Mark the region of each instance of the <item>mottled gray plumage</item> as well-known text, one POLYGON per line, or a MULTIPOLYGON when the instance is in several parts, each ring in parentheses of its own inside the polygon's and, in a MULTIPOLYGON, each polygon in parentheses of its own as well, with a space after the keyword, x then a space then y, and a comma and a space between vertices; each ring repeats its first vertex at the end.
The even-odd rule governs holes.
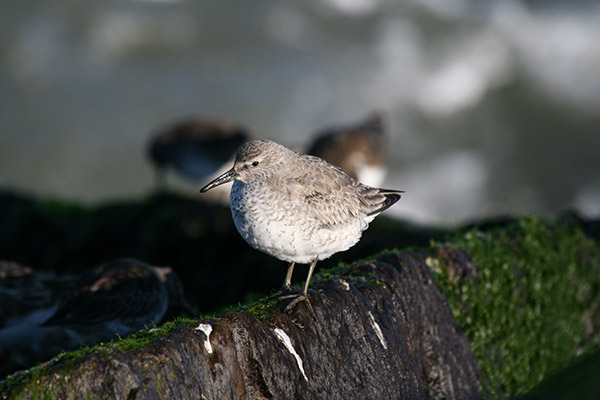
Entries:
POLYGON ((250 245, 279 259, 292 262, 283 287, 289 287, 294 263, 312 263, 304 292, 305 295, 316 260, 328 258, 335 253, 346 250, 358 242, 362 233, 375 216, 399 200, 401 191, 373 188, 357 182, 345 171, 314 156, 301 155, 270 140, 255 140, 242 145, 237 152, 233 168, 208 184, 200 192, 204 192, 218 185, 235 180, 231 193, 230 205, 234 222, 240 234, 250 245))

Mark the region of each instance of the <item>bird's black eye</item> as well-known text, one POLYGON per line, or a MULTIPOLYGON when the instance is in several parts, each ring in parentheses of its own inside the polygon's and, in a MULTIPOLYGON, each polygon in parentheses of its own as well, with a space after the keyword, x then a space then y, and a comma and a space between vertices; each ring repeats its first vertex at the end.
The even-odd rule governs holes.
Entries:
POLYGON ((259 162, 258 161, 254 161, 252 164, 252 166, 256 166, 255 167, 259 165, 259 162))

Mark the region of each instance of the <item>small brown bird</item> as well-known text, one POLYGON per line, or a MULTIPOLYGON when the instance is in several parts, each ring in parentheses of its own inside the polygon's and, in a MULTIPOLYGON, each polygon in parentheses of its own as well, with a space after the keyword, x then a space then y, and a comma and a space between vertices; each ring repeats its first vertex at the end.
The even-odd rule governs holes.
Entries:
POLYGON ((382 115, 378 113, 372 113, 364 120, 354 124, 329 128, 319 132, 313 142, 308 148, 307 154, 319 157, 330 163, 338 166, 345 170, 355 179, 365 184, 376 187, 382 183, 386 174, 385 157, 386 136, 382 115))

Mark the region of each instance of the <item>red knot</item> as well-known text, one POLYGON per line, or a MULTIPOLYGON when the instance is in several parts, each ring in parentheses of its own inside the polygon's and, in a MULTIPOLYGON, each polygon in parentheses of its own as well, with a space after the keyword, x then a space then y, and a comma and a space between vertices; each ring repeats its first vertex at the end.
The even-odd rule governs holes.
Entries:
POLYGON ((202 193, 222 184, 234 181, 230 196, 230 206, 235 226, 245 241, 255 248, 281 260, 291 262, 282 289, 290 289, 292 273, 295 263, 311 263, 303 292, 293 303, 306 298, 311 277, 318 260, 326 259, 335 253, 347 250, 358 242, 363 232, 374 218, 400 199, 402 191, 369 187, 355 180, 344 170, 317 157, 299 154, 270 140, 253 140, 242 145, 237 151, 233 167, 200 189, 202 193))

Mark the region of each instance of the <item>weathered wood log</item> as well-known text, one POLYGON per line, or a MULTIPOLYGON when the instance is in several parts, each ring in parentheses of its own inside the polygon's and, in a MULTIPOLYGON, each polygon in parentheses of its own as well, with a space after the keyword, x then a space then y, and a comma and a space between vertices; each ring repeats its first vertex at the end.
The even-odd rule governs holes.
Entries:
POLYGON ((272 313, 259 320, 249 313, 230 312, 218 318, 202 320, 198 330, 195 325, 179 325, 157 341, 134 351, 121 351, 101 348, 68 366, 57 360, 44 367, 44 371, 9 385, 2 394, 2 398, 20 395, 26 398, 49 394, 60 399, 95 398, 150 399, 160 398, 183 399, 332 398, 399 398, 468 399, 480 397, 476 359, 453 317, 445 298, 420 254, 411 252, 382 254, 377 259, 354 266, 334 279, 316 282, 309 293, 314 315, 304 302, 285 314, 278 309, 286 303, 273 304, 272 313))

